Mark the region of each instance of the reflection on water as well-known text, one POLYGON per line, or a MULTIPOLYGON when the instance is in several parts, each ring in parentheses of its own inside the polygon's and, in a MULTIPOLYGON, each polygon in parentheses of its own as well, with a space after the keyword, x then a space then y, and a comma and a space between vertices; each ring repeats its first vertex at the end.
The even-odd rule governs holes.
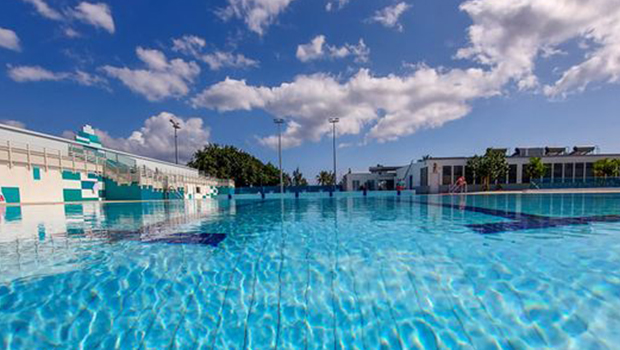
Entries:
POLYGON ((410 197, 215 201, 195 202, 101 203, 0 208, 0 348, 169 348, 316 348, 495 348, 516 349, 537 347, 566 349, 611 348, 620 343, 620 237, 620 195, 549 195, 425 196, 410 197))

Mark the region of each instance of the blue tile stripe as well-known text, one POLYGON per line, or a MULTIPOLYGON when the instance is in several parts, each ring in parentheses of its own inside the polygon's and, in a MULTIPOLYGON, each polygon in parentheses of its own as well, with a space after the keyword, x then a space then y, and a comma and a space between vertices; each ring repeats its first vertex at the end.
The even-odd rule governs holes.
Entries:
POLYGON ((587 217, 552 217, 522 213, 493 209, 444 203, 434 203, 422 201, 412 201, 414 203, 472 212, 509 219, 512 222, 507 222, 476 224, 464 225, 476 232, 483 234, 494 234, 526 230, 553 228, 565 226, 586 225, 593 223, 613 223, 620 222, 620 215, 603 215, 587 217))

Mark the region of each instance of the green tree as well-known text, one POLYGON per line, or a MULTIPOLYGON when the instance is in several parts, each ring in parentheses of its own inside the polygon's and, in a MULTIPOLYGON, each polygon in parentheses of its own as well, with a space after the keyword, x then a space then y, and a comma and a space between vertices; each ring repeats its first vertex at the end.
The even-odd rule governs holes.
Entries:
POLYGON ((539 179, 543 177, 545 174, 546 170, 545 166, 542 161, 541 158, 537 157, 533 157, 529 159, 529 163, 526 166, 525 170, 527 175, 530 179, 530 181, 535 179, 539 179))
POLYGON ((321 172, 317 175, 316 179, 319 185, 326 186, 332 185, 335 183, 334 179, 334 175, 332 172, 326 171, 319 171, 321 172))
POLYGON ((293 186, 306 186, 308 185, 308 181, 305 178, 301 172, 299 168, 297 168, 292 174, 292 182, 293 186))
POLYGON ((509 167, 506 159, 505 152, 489 148, 486 152, 484 156, 474 156, 468 160, 468 165, 474 174, 474 175, 483 185, 484 190, 490 190, 490 184, 495 182, 501 178, 507 175, 509 167))
MULTIPOLYGON (((188 164, 191 167, 198 169, 211 177, 234 179, 236 187, 261 186, 274 186, 279 185, 279 169, 271 163, 266 164, 248 153, 233 146, 225 146, 214 144, 209 144, 200 150, 196 151, 192 159, 188 164)), ((289 174, 284 174, 285 183, 287 178, 290 180, 289 174)))
POLYGON ((595 177, 616 177, 620 176, 620 160, 606 158, 596 161, 593 165, 593 169, 595 177))

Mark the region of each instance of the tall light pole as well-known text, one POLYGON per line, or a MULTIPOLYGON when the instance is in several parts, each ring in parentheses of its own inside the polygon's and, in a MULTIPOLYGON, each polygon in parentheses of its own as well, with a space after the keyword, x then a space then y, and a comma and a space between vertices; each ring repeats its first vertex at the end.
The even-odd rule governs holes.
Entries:
POLYGON ((175 146, 175 161, 177 165, 178 163, 178 147, 177 134, 177 130, 179 130, 181 128, 180 123, 171 118, 170 121, 174 130, 175 146))
POLYGON ((329 123, 331 123, 333 128, 333 167, 334 165, 333 172, 333 183, 334 189, 336 188, 337 180, 337 171, 336 150, 336 125, 339 121, 339 118, 333 117, 334 118, 329 118, 329 123))
POLYGON ((278 155, 279 159, 280 179, 280 193, 283 194, 283 179, 282 160, 281 139, 281 127, 284 122, 284 119, 279 118, 275 118, 277 119, 274 119, 274 123, 276 123, 278 127, 278 155))

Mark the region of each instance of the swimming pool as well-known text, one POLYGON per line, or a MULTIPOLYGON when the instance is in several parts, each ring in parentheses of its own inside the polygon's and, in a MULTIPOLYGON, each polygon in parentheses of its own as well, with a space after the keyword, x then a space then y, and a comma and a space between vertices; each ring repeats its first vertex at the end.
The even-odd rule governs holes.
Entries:
POLYGON ((380 198, 347 198, 86 204, 12 207, 0 208, 0 347, 4 349, 96 348, 209 349, 253 348, 312 349, 316 348, 377 349, 441 348, 458 349, 525 349, 529 348, 592 349, 616 348, 620 341, 620 195, 591 194, 448 196, 395 196, 380 198))

